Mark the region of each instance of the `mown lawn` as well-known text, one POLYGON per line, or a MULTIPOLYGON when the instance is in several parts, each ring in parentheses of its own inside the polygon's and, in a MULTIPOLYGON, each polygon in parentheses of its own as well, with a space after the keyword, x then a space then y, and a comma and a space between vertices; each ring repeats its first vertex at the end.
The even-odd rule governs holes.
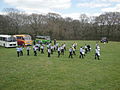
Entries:
POLYGON ((96 41, 75 41, 78 43, 77 50, 77 54, 73 59, 69 58, 68 57, 68 49, 74 41, 58 41, 61 43, 66 42, 67 50, 64 56, 60 56, 60 58, 57 58, 57 52, 53 52, 55 53, 49 58, 48 59, 47 54, 46 50, 44 55, 38 52, 38 56, 33 56, 33 52, 31 49, 30 56, 26 56, 26 51, 24 48, 24 56, 22 56, 18 58, 16 54, 16 49, 14 48, 6 48, 0 47, 0 90, 120 90, 120 42, 110 42, 107 44, 99 43, 99 44, 101 48, 101 55, 100 60, 95 60, 94 57, 94 52, 96 41), (79 50, 80 46, 84 46, 86 44, 85 43, 91 45, 92 49, 92 51, 86 55, 85 59, 80 59, 79 56, 79 50))

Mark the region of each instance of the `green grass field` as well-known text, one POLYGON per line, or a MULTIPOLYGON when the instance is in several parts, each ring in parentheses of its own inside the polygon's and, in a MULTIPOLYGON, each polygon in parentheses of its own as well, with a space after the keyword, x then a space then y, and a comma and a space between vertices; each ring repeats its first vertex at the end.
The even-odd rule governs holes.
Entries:
POLYGON ((46 54, 42 54, 38 53, 38 56, 33 56, 33 52, 31 49, 30 56, 26 56, 26 51, 24 48, 24 56, 22 56, 18 58, 16 54, 16 49, 14 48, 6 48, 0 47, 0 90, 120 90, 120 42, 110 42, 107 44, 99 43, 99 44, 101 48, 101 55, 100 60, 95 60, 94 58, 95 46, 96 42, 94 41, 76 41, 78 44, 76 53, 78 54, 72 58, 74 59, 68 58, 68 49, 74 41, 58 41, 61 43, 66 42, 67 50, 64 56, 60 56, 60 58, 57 58, 57 52, 55 52, 49 59, 47 56, 47 52, 44 53, 46 54), (89 54, 88 53, 84 59, 80 59, 79 56, 79 50, 80 46, 82 46, 86 44, 91 44, 92 50, 89 54))

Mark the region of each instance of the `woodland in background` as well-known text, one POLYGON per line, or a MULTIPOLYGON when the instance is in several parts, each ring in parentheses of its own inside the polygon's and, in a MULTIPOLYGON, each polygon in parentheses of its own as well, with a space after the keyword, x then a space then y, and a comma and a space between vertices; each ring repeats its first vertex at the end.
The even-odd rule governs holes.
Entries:
POLYGON ((16 9, 11 8, 7 8, 3 10, 5 14, 4 15, 0 15, 0 34, 8 34, 12 35, 17 34, 30 34, 33 38, 37 35, 40 35, 51 36, 52 39, 67 40, 100 40, 102 36, 103 37, 107 37, 109 41, 110 40, 116 41, 120 41, 120 12, 107 12, 95 17, 88 17, 87 15, 83 14, 81 14, 79 20, 75 20, 69 17, 65 18, 64 19, 61 15, 54 13, 48 13, 47 15, 37 14, 27 14, 24 12, 20 11, 16 9))

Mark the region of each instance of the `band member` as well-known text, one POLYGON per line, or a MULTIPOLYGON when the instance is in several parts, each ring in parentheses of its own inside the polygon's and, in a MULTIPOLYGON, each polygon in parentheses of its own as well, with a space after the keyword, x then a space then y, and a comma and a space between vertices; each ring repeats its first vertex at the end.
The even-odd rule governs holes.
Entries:
POLYGON ((60 57, 61 49, 62 48, 58 47, 58 57, 60 57))
POLYGON ((35 46, 33 46, 34 56, 37 56, 37 49, 39 49, 35 46))
POLYGON ((84 47, 85 49, 85 54, 87 54, 88 50, 86 43, 84 47))
POLYGON ((20 56, 23 56, 23 47, 21 45, 20 50, 20 56))
POLYGON ((73 58, 72 55, 73 51, 72 47, 70 47, 69 52, 69 58, 73 58))
POLYGON ((16 49, 17 53, 18 58, 20 55, 20 48, 19 45, 16 49))
POLYGON ((81 46, 80 50, 80 54, 79 58, 84 58, 83 53, 83 48, 81 46))
POLYGON ((42 45, 41 48, 41 53, 44 54, 44 45, 42 45))
POLYGON ((99 51, 96 47, 95 52, 95 60, 97 58, 99 61, 100 53, 100 49, 99 51))
POLYGON ((73 48, 72 46, 73 52, 73 54, 76 55, 75 50, 74 46, 73 48))
POLYGON ((50 57, 51 51, 50 47, 49 49, 48 47, 48 57, 50 57))
POLYGON ((27 52, 28 57, 29 55, 30 47, 28 45, 26 48, 27 52))
POLYGON ((61 54, 64 55, 64 48, 62 43, 61 48, 61 54))

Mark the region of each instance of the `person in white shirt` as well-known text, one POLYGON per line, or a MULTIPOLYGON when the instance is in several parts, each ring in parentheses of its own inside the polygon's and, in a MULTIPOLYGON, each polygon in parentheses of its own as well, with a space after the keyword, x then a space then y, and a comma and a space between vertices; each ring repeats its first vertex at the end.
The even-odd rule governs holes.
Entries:
POLYGON ((51 46, 51 54, 53 54, 54 48, 54 46, 51 46))
POLYGON ((41 45, 41 54, 44 54, 44 45, 41 45))
POLYGON ((64 42, 63 47, 66 52, 66 44, 64 42))
POLYGON ((96 47, 95 52, 95 60, 97 58, 99 61, 100 53, 100 49, 99 51, 96 47))
POLYGON ((81 46, 80 50, 80 54, 79 58, 84 58, 83 53, 83 48, 81 46))
POLYGON ((85 54, 87 54, 88 50, 86 43, 84 47, 85 49, 85 54))
POLYGON ((56 51, 58 48, 59 43, 55 43, 57 44, 55 45, 56 47, 56 51))
POLYGON ((28 45, 26 48, 27 52, 27 56, 29 56, 30 47, 28 45))
POLYGON ((23 49, 21 45, 20 50, 20 56, 23 56, 23 49))
POLYGON ((39 49, 35 46, 33 46, 34 54, 34 56, 37 56, 37 49, 39 49))
POLYGON ((50 47, 49 49, 48 47, 48 57, 50 57, 51 51, 50 47))
POLYGON ((89 44, 87 45, 88 51, 89 53, 91 50, 91 48, 89 44))
POLYGON ((78 43, 74 42, 73 46, 76 50, 77 45, 77 44, 78 43))
POLYGON ((51 48, 51 44, 47 44, 47 49, 51 48))
POLYGON ((20 55, 20 48, 19 45, 16 49, 17 53, 18 58, 20 55))
POLYGON ((58 49, 58 57, 60 57, 61 48, 59 46, 58 49))
POLYGON ((75 50, 74 46, 73 48, 72 46, 73 52, 73 54, 76 55, 75 50))
POLYGON ((84 47, 82 51, 83 57, 85 56, 85 51, 84 47))
POLYGON ((39 53, 40 51, 40 43, 37 44, 38 48, 39 53))
POLYGON ((61 54, 64 55, 64 48, 62 43, 61 48, 61 54))
POLYGON ((72 47, 70 47, 69 52, 69 59, 70 57, 73 58, 72 55, 73 51, 72 47))

